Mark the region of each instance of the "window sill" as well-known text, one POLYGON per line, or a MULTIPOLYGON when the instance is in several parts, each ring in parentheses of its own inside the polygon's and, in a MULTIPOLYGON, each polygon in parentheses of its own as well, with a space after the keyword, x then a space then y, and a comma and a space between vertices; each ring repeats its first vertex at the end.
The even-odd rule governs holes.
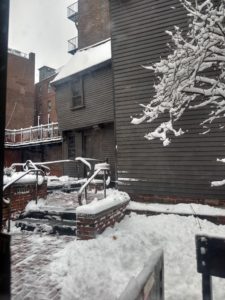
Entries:
POLYGON ((70 111, 71 109, 72 111, 81 109, 85 107, 84 105, 78 105, 80 106, 76 106, 70 107, 70 111))

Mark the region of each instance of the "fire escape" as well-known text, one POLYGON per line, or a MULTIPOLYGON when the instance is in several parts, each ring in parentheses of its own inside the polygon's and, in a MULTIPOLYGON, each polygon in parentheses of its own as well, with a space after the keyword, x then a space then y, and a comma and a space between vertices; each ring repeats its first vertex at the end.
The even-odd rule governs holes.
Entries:
MULTIPOLYGON (((78 26, 78 1, 76 1, 76 2, 67 7, 67 15, 68 19, 75 23, 76 29, 78 26)), ((68 53, 74 55, 78 49, 78 36, 76 36, 69 40, 68 41, 68 53)))

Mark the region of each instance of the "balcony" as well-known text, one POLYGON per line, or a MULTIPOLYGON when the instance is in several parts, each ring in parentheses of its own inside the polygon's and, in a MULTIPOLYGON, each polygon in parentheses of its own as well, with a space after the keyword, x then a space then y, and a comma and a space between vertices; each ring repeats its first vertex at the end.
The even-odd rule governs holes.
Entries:
POLYGON ((13 148, 27 146, 37 145, 45 143, 45 144, 62 142, 62 137, 59 132, 58 123, 51 123, 43 125, 42 125, 26 128, 10 130, 12 129, 5 129, 5 147, 8 148, 13 148))
POLYGON ((78 1, 77 1, 71 5, 67 7, 67 15, 68 19, 69 19, 74 22, 77 27, 78 23, 78 1))
POLYGON ((69 40, 68 41, 68 53, 73 54, 71 55, 75 54, 78 49, 78 37, 75 37, 69 40))

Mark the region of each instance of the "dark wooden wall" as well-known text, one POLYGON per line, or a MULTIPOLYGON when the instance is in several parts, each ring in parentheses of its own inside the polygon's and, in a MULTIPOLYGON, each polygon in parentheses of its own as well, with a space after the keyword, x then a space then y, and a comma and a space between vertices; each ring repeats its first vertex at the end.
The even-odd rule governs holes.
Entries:
POLYGON ((211 134, 205 135, 200 135, 201 129, 198 124, 204 119, 205 111, 194 111, 186 113, 181 123, 184 129, 189 131, 180 138, 174 138, 171 144, 167 147, 163 147, 159 141, 148 141, 143 137, 153 127, 148 124, 130 125, 131 117, 141 113, 140 103, 147 104, 154 92, 153 86, 156 79, 152 71, 147 70, 142 67, 158 61, 168 55, 169 51, 166 45, 170 40, 169 36, 164 31, 172 30, 174 25, 179 26, 186 29, 187 23, 186 13, 178 0, 110 0, 110 7, 112 26, 112 59, 114 75, 115 117, 117 152, 117 166, 119 185, 120 189, 127 191, 136 198, 141 195, 150 195, 144 199, 177 197, 181 199, 225 199, 225 187, 211 188, 209 183, 213 180, 220 180, 225 178, 225 164, 218 163, 216 158, 222 158, 225 153, 225 136, 224 131, 218 130, 219 123, 215 124, 211 134))
POLYGON ((72 92, 70 86, 70 82, 71 78, 68 78, 68 81, 60 85, 56 86, 56 101, 58 118, 60 129, 61 131, 76 129, 91 126, 102 123, 109 122, 113 122, 114 118, 113 105, 113 90, 112 73, 111 64, 105 67, 94 71, 90 71, 83 75, 83 87, 84 103, 84 107, 76 110, 71 110, 71 106, 72 92))
MULTIPOLYGON (((115 167, 115 150, 114 127, 114 123, 106 123, 94 128, 90 127, 82 130, 77 130, 66 132, 64 134, 64 158, 68 159, 68 135, 74 135, 75 139, 75 153, 74 157, 82 156, 83 157, 92 158, 104 161, 107 159, 111 167, 112 177, 114 181, 115 167)), ((64 174, 72 176, 80 176, 84 175, 83 172, 82 163, 79 167, 76 163, 64 163, 64 174)))

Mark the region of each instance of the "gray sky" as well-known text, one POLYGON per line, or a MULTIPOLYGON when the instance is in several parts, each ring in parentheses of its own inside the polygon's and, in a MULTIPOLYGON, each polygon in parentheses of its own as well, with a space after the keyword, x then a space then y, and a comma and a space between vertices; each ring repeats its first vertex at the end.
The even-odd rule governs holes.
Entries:
MULTIPOLYGON (((10 10, 9 33, 9 47, 26 53, 33 52, 36 54, 36 70, 44 65, 55 68, 59 67, 66 63, 71 56, 70 54, 67 54, 67 40, 74 37, 76 34, 75 24, 67 18, 67 6, 76 1, 74 0, 10 0, 10 10)), ((36 72, 36 79, 37 77, 37 70, 36 72)))

